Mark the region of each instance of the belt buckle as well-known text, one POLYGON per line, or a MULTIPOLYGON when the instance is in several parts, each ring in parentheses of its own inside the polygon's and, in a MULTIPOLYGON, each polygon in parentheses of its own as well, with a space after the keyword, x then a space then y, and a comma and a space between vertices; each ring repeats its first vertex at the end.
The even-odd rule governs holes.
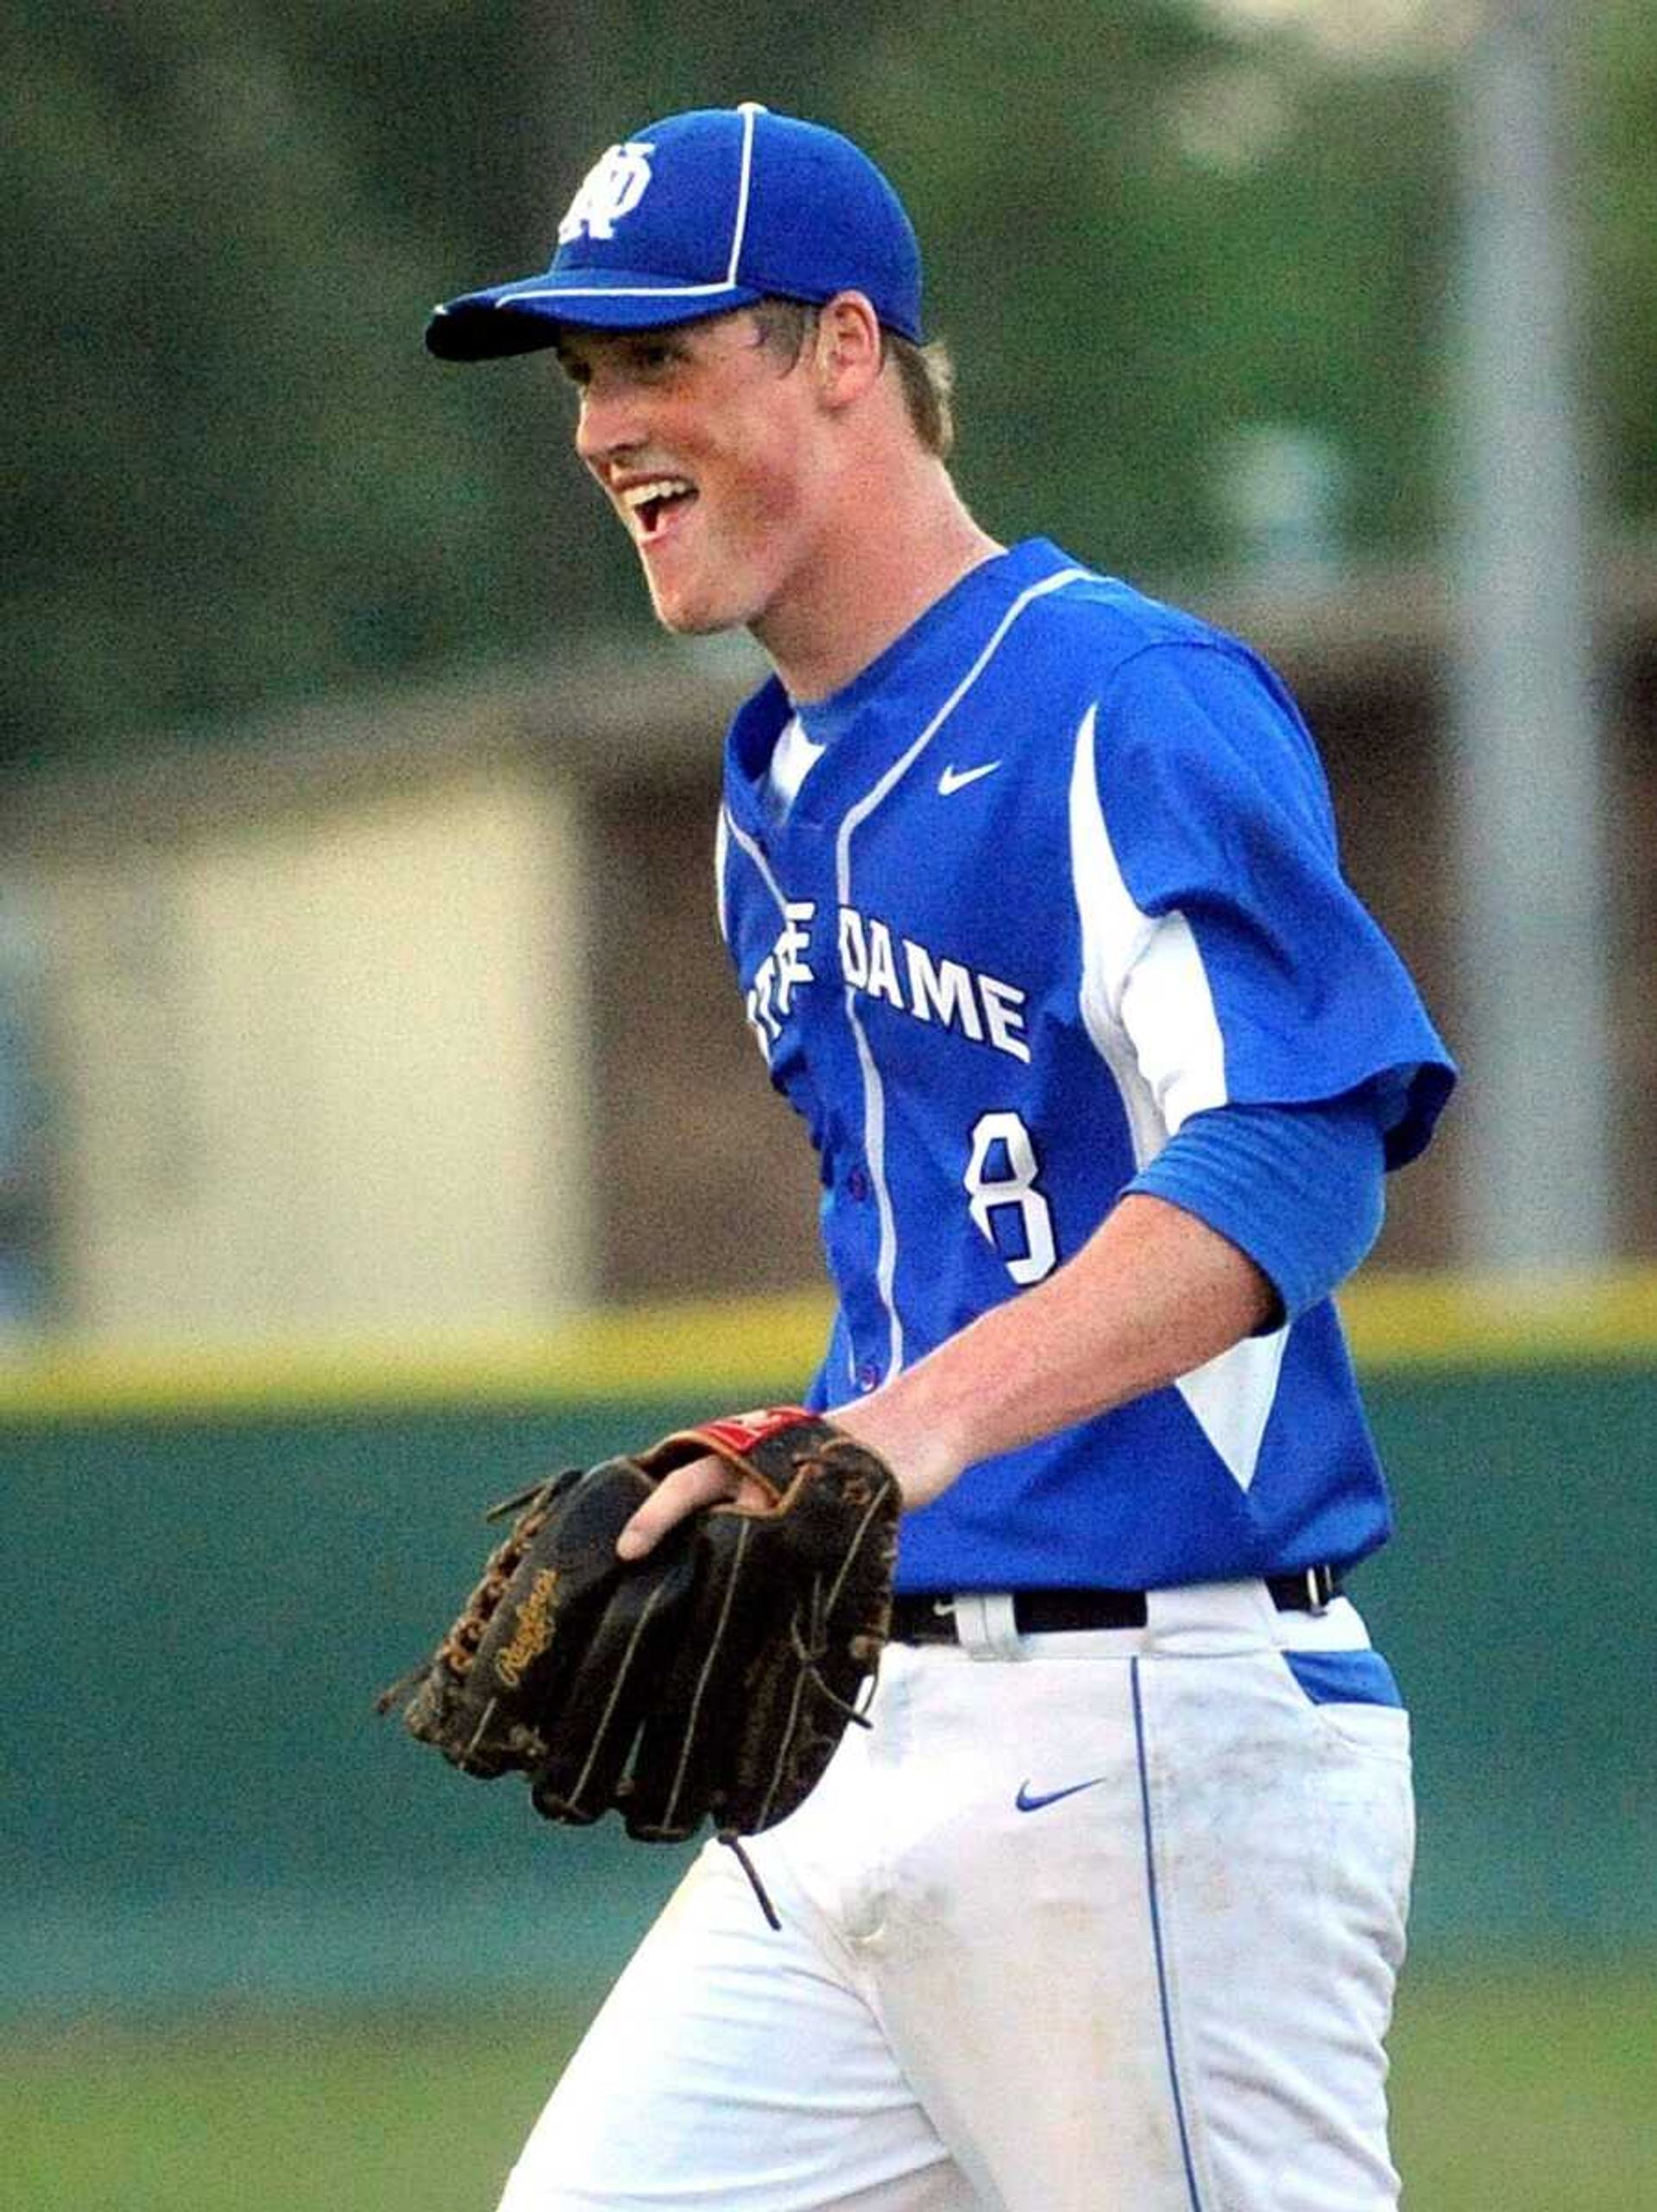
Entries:
POLYGON ((1307 1600, 1306 1610, 1314 1617, 1326 1615, 1334 1595, 1334 1571, 1327 1563, 1320 1563, 1303 1571, 1307 1600))

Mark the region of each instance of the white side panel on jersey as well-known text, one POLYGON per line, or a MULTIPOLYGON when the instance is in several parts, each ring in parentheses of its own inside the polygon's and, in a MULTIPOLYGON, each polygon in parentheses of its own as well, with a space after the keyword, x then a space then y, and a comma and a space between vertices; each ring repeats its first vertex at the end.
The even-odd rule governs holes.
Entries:
POLYGON ((1177 1381, 1175 1385, 1211 1444, 1242 1490, 1248 1490, 1256 1473, 1265 1431, 1275 1402, 1288 1335, 1286 1325, 1265 1336, 1251 1336, 1177 1381))
POLYGON ((1125 1092, 1138 1164, 1144 1165, 1191 1114, 1225 1103, 1225 1044, 1200 950, 1185 917, 1176 911, 1156 918, 1138 909, 1122 875, 1099 797, 1095 757, 1096 708, 1089 707, 1076 735, 1069 797, 1073 874, 1083 941, 1082 1011, 1093 1042, 1119 1078, 1118 1059, 1125 1049, 1137 1074, 1134 1096, 1125 1092))
MULTIPOLYGON (((851 905, 851 837, 913 766, 984 673, 1019 616, 1033 602, 1090 577, 1089 570, 1071 567, 1044 578, 1022 593, 1007 609, 971 667, 921 734, 843 818, 837 838, 836 892, 841 907, 851 905)), ((846 1014, 854 1034, 865 1083, 865 1159, 877 1206, 879 1234, 876 1282, 888 1320, 889 1349, 885 1380, 898 1373, 904 1363, 904 1332, 895 1301, 897 1252, 896 1224, 885 1163, 885 1103, 883 1081, 857 1010, 855 992, 847 987, 846 1014)))
MULTIPOLYGON (((1077 731, 1069 794, 1070 857, 1083 946, 1081 1005, 1084 1021, 1123 1098, 1137 1167, 1154 1158, 1189 1115, 1226 1102, 1224 1041, 1196 940, 1182 914, 1153 917, 1137 907, 1121 873, 1099 800, 1095 754, 1097 709, 1090 707, 1077 731)), ((1242 1489, 1253 1480, 1288 1343, 1286 1327, 1267 1336, 1249 1338, 1175 1383, 1208 1440, 1242 1489)))
POLYGON ((1155 924, 1132 901, 1116 860, 1098 796, 1094 746, 1096 709, 1090 706, 1075 739, 1068 804, 1072 879, 1081 926, 1082 961, 1080 1005, 1087 1033, 1113 1075, 1127 1115, 1136 1166, 1143 1166, 1162 1150, 1170 1134, 1151 1083, 1142 1068, 1122 1015, 1124 985, 1151 939, 1155 924))
POLYGON ((726 879, 732 828, 728 809, 721 805, 717 818, 715 855, 716 917, 721 940, 728 946, 730 936, 726 879))
POLYGON ((1186 917, 1176 911, 1158 920, 1122 987, 1121 1018, 1156 1096, 1168 1134, 1172 1135, 1191 1114, 1223 1105, 1227 1098, 1223 1039, 1200 954, 1186 917))

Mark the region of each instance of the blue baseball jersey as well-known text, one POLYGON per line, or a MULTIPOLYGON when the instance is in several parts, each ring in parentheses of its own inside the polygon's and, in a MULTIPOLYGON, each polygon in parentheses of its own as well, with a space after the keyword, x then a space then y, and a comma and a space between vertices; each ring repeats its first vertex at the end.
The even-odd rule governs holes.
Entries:
MULTIPOLYGON (((1244 645, 1035 540, 974 569, 841 693, 801 709, 789 743, 810 761, 791 804, 778 800, 772 759, 796 711, 774 678, 739 710, 728 737, 718 865, 721 923, 772 1080, 803 1118, 821 1163, 822 1237, 839 1310, 810 1402, 831 1407, 873 1387, 1080 1250, 1137 1171, 1192 1114, 1228 1104, 1308 1104, 1374 1086, 1392 1167, 1424 1147, 1454 1075, 1398 955, 1341 876, 1329 794, 1312 740, 1280 679, 1244 645)), ((928 1590, 1054 1585, 1152 1587, 1356 1560, 1385 1539, 1389 1503, 1335 1310, 1327 1300, 1274 1333, 1251 1338, 1175 1383, 1019 1451, 979 1463, 903 1525, 898 1586, 928 1590)))

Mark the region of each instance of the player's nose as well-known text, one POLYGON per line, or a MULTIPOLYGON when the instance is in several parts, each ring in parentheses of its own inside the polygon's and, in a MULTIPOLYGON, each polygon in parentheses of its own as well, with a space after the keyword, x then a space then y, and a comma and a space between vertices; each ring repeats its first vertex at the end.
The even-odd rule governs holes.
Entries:
POLYGON ((578 457, 590 467, 597 467, 642 445, 648 433, 636 396, 625 384, 593 379, 582 392, 577 416, 575 443, 578 457))

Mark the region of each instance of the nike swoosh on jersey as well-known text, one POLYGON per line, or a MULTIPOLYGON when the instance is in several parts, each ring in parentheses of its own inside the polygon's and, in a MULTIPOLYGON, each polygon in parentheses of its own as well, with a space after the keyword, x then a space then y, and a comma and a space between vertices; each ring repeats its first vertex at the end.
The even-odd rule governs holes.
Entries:
POLYGON ((1015 1799, 1016 1809, 1024 1812, 1034 1812, 1097 1786, 1105 1779, 1102 1775, 1042 1793, 1032 1793, 1028 1780, 1021 1786, 1015 1799))
POLYGON ((948 796, 993 772, 1003 764, 999 759, 958 771, 952 763, 945 766, 939 777, 937 789, 940 795, 948 796))

